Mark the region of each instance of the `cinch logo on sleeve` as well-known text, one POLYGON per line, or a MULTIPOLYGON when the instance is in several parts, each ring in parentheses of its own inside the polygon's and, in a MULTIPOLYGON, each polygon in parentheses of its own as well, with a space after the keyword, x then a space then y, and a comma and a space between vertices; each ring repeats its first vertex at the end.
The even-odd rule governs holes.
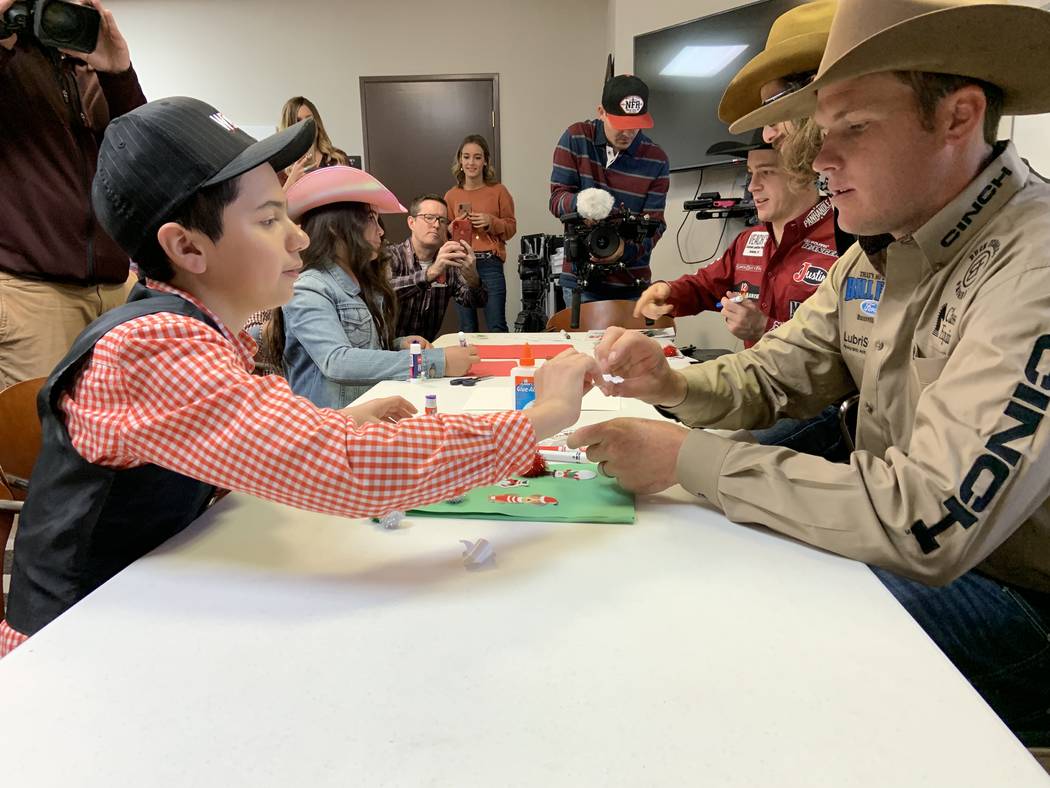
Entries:
POLYGON ((803 263, 802 267, 793 275, 793 280, 797 283, 804 283, 809 285, 818 286, 827 278, 828 274, 827 269, 818 267, 807 261, 803 263))
POLYGON ((1050 373, 1040 376, 1039 369, 1043 356, 1050 353, 1050 334, 1037 338, 1025 368, 1024 381, 1018 383, 1003 413, 1016 424, 990 436, 984 447, 984 452, 977 457, 961 482, 957 492, 942 502, 947 514, 938 522, 928 525, 921 519, 915 522, 909 531, 915 538, 924 554, 928 554, 940 548, 937 537, 957 523, 967 530, 976 523, 979 515, 993 503, 1021 459, 1021 452, 1009 444, 1025 439, 1022 448, 1027 447, 1050 407, 1050 396, 1044 393, 1050 390, 1050 373))

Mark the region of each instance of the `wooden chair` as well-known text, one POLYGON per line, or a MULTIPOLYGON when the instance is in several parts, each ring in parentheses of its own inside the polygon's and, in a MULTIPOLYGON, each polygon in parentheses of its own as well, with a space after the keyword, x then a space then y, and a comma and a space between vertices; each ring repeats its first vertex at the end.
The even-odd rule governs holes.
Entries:
MULTIPOLYGON (((0 563, 3 563, 6 557, 6 546, 12 530, 15 518, 22 505, 22 501, 15 501, 12 491, 4 482, 4 476, 2 468, 0 468, 0 563)), ((0 619, 4 618, 5 608, 5 600, 1 584, 0 586, 0 619)))
POLYGON ((24 500, 26 485, 41 447, 41 428, 36 406, 37 395, 45 382, 45 378, 37 378, 14 384, 0 392, 0 465, 5 471, 7 483, 16 500, 24 500))
POLYGON ((669 316, 662 316, 651 325, 646 325, 645 318, 634 318, 633 313, 635 302, 627 300, 607 300, 582 303, 580 310, 580 326, 576 329, 570 328, 571 318, 571 308, 564 309, 554 314, 548 321, 546 327, 546 331, 583 331, 607 328, 613 326, 619 326, 630 329, 661 328, 674 327, 674 319, 669 316))

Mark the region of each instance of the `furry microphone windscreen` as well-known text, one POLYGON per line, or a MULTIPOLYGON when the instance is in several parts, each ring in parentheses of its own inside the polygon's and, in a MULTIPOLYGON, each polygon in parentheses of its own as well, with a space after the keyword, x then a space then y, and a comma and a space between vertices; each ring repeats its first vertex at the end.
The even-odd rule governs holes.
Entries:
POLYGON ((596 188, 587 188, 577 194, 577 212, 583 218, 598 221, 605 219, 611 213, 614 203, 614 198, 612 194, 602 189, 596 188))

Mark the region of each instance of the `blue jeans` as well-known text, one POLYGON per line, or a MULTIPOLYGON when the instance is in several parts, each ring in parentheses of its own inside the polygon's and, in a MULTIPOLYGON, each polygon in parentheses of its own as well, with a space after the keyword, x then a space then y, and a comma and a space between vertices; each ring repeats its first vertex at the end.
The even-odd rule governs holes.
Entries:
POLYGON ((874 573, 1020 740, 1028 747, 1050 747, 1050 595, 1006 586, 973 570, 944 587, 934 588, 896 575, 886 570, 872 567, 874 573))
POLYGON ((800 452, 822 457, 834 462, 843 462, 849 459, 849 450, 841 431, 839 419, 839 403, 826 407, 818 416, 808 419, 782 418, 769 428, 751 431, 755 439, 761 445, 783 446, 800 452))
MULTIPOLYGON (((479 254, 477 261, 478 274, 487 291, 487 300, 484 311, 487 330, 491 332, 504 333, 508 331, 506 316, 506 282, 503 262, 498 256, 479 254)), ((478 332, 479 328, 477 309, 456 304, 461 330, 468 333, 478 332)))

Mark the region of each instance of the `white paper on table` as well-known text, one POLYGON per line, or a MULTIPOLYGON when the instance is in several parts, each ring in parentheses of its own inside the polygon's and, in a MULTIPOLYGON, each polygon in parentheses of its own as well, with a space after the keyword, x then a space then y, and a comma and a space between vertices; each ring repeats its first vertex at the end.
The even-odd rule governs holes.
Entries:
MULTIPOLYGON (((513 410, 514 393, 512 388, 496 387, 474 387, 463 408, 464 411, 485 412, 513 410)), ((585 411, 618 411, 621 407, 620 397, 607 397, 599 389, 593 389, 583 397, 581 409, 585 411)))

